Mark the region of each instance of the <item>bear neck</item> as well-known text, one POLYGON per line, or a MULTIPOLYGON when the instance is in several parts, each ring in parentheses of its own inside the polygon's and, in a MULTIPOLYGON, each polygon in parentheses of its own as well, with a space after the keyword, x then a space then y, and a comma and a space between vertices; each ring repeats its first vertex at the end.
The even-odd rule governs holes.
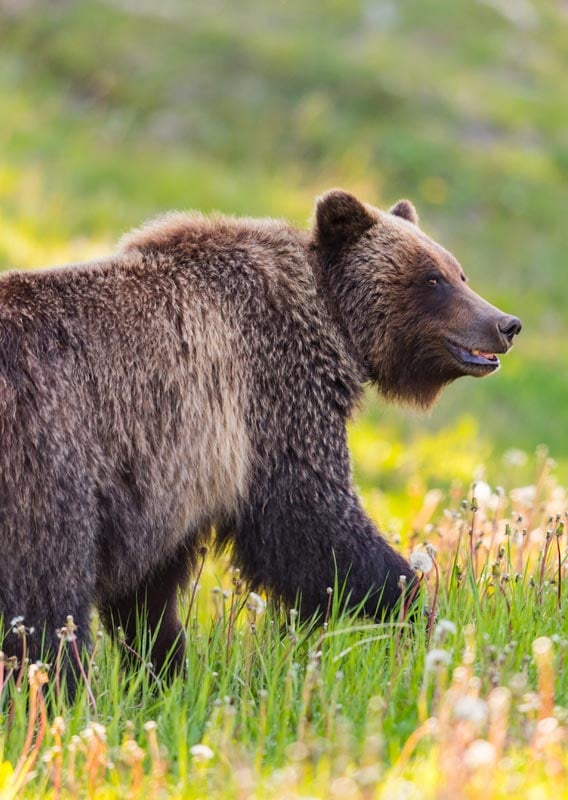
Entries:
POLYGON ((344 346, 358 373, 361 383, 372 381, 373 377, 370 366, 357 344, 346 321, 345 315, 342 311, 340 303, 329 276, 333 271, 332 257, 326 253, 322 253, 316 242, 312 241, 308 249, 308 256, 315 280, 317 293, 328 314, 330 322, 344 346))

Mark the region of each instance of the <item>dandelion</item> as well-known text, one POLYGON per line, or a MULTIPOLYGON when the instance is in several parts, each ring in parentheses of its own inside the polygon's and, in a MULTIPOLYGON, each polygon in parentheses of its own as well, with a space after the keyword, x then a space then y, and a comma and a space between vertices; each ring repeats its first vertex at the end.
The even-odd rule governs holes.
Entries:
POLYGON ((457 628, 454 622, 444 619, 442 619, 437 622, 434 632, 434 639, 439 642, 449 635, 455 635, 457 631, 457 628))
POLYGON ((432 559, 428 553, 423 551, 414 551, 410 556, 409 561, 411 568, 415 571, 419 571, 425 574, 429 573, 433 568, 433 563, 432 559))
POLYGON ((78 626, 74 622, 73 616, 67 616, 66 625, 61 627, 57 632, 58 637, 62 640, 68 642, 75 642, 77 638, 76 633, 78 626))
POLYGON ((490 501, 492 494, 491 488, 487 482, 483 481, 479 481, 474 484, 473 491, 476 500, 482 504, 486 504, 490 501))
POLYGON ((432 671, 444 666, 448 666, 451 662, 451 654, 443 649, 434 648, 427 653, 425 664, 425 668, 426 672, 432 671))
POLYGON ((254 592, 250 592, 248 601, 246 606, 249 611, 253 612, 257 615, 262 614, 265 610, 266 604, 263 598, 258 594, 254 592))
POLYGON ((529 486, 518 488, 511 491, 511 499, 514 501, 526 506, 530 506, 536 501, 536 486, 529 486))
POLYGON ((432 543, 428 542, 424 546, 426 551, 434 561, 437 558, 438 550, 432 543))
POLYGON ((479 739, 473 741, 464 753, 463 759, 466 766, 472 770, 477 770, 492 767, 496 759, 496 749, 491 743, 485 740, 479 739))
POLYGON ((486 722, 488 714, 488 709, 486 701, 476 697, 470 696, 463 696, 456 701, 453 710, 454 717, 459 720, 467 721, 476 726, 481 726, 486 722))
POLYGON ((212 749, 206 745, 202 744, 196 744, 190 748, 190 753, 192 757, 196 763, 206 763, 214 757, 214 753, 212 749))
POLYGON ((520 467, 525 466, 528 460, 528 456, 526 452, 516 448, 511 448, 505 452, 503 456, 503 460, 507 466, 515 466, 520 467))

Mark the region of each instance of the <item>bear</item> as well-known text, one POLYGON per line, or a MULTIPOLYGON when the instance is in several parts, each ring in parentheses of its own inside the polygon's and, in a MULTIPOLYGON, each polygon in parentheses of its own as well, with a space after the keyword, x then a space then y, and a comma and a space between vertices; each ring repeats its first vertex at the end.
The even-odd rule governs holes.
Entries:
POLYGON ((111 632, 121 626, 127 644, 133 646, 139 609, 153 639, 152 660, 156 670, 183 667, 185 643, 176 601, 213 530, 219 547, 229 546, 248 586, 300 607, 303 617, 317 616, 328 602, 327 587, 344 586, 342 604, 379 620, 394 609, 401 596, 401 576, 414 580, 408 561, 388 544, 365 513, 353 482, 345 427, 369 382, 387 399, 429 409, 444 386, 463 375, 482 376, 495 372, 522 327, 520 321, 489 304, 472 291, 456 258, 420 230, 414 205, 405 199, 384 212, 337 188, 318 198, 312 229, 302 231, 282 221, 172 212, 126 235, 114 256, 88 263, 34 271, 13 271, 0 276, 0 613, 4 620, 3 652, 21 656, 21 642, 9 623, 16 616, 36 632, 26 642, 30 659, 58 648, 57 631, 72 614, 79 644, 89 646, 90 611, 95 607, 111 632))

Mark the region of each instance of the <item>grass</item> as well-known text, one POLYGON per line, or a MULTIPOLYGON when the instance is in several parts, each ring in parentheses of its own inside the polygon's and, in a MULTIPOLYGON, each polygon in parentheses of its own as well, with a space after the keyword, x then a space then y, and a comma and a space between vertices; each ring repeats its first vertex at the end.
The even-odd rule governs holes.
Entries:
POLYGON ((123 672, 119 644, 112 646, 106 633, 100 631, 76 704, 70 708, 56 689, 56 666, 18 667, 4 662, 0 680, 2 717, 0 786, 1 798, 41 796, 231 798, 272 796, 381 798, 405 791, 411 797, 473 797, 481 785, 491 798, 530 787, 549 796, 568 778, 568 761, 562 743, 568 733, 568 630, 566 626, 566 497, 550 473, 550 459, 541 453, 533 486, 504 492, 479 481, 467 498, 454 490, 425 507, 412 544, 422 583, 420 600, 424 621, 410 627, 402 614, 381 625, 339 613, 335 586, 325 624, 315 627, 292 609, 280 608, 248 592, 228 562, 209 562, 183 604, 188 620, 187 675, 166 686, 155 679, 142 641, 137 668, 123 672))

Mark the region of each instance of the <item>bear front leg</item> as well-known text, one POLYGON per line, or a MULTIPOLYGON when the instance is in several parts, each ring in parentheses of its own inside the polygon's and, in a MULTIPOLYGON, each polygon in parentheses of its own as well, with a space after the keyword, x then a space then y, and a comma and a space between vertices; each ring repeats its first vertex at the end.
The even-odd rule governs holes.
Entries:
POLYGON ((400 576, 405 576, 409 587, 415 576, 406 560, 382 538, 361 507, 359 500, 350 487, 350 481, 330 483, 321 473, 309 470, 305 465, 283 460, 268 479, 254 481, 255 490, 246 509, 235 523, 221 527, 218 532, 222 540, 232 539, 236 559, 245 577, 253 586, 261 587, 282 598, 290 607, 300 598, 303 618, 325 609, 328 601, 327 588, 335 586, 335 579, 343 590, 342 605, 346 608, 361 606, 364 613, 380 619, 393 610, 400 598, 400 576))

